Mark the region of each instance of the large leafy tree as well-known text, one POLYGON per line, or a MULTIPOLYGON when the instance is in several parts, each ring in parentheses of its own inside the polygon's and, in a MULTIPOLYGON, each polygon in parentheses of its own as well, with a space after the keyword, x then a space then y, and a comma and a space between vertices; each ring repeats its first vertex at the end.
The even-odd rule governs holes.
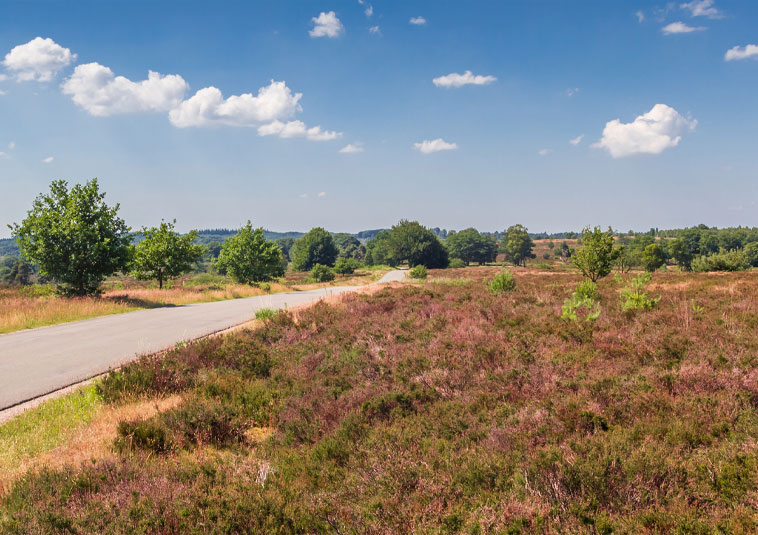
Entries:
POLYGON ((447 235, 446 244, 450 256, 454 258, 459 258, 467 263, 474 262, 482 264, 496 260, 497 251, 497 245, 494 238, 480 233, 475 228, 468 228, 459 232, 452 231, 447 235))
POLYGON ((676 238, 670 242, 668 247, 670 256, 674 258, 681 269, 689 271, 691 269, 691 265, 694 255, 690 249, 687 242, 682 238, 676 238))
POLYGON ((231 276, 236 282, 248 284, 264 281, 283 275, 285 271, 285 265, 281 249, 276 243, 265 239, 263 228, 253 229, 252 224, 249 220, 236 234, 225 241, 215 264, 219 270, 231 276))
POLYGON ((382 230, 372 239, 366 243, 366 248, 365 263, 368 265, 381 265, 386 264, 394 267, 398 263, 391 254, 389 237, 391 233, 387 230, 382 230))
POLYGON ((159 227, 143 228, 141 232, 145 238, 134 246, 132 269, 138 279, 148 280, 153 279, 157 280, 161 289, 164 281, 170 278, 179 276, 191 270, 193 265, 205 252, 205 248, 201 245, 193 244, 197 237, 197 231, 191 231, 183 236, 174 230, 176 220, 172 222, 162 221, 159 227))
POLYGON ((366 250, 359 240, 353 235, 345 233, 334 233, 333 239, 339 251, 338 254, 338 258, 352 258, 358 260, 363 260, 366 250))
POLYGON ((393 261, 399 263, 406 260, 411 268, 417 265, 423 265, 428 268, 444 268, 448 266, 448 252, 442 243, 432 231, 414 221, 401 220, 397 225, 393 226, 388 235, 388 245, 389 255, 393 261))
POLYGON ((290 250, 290 257, 292 261, 294 269, 298 271, 308 271, 318 264, 329 266, 334 266, 339 251, 330 233, 320 227, 315 227, 299 239, 295 241, 290 250))
POLYGON ((601 227, 597 226, 592 230, 588 227, 582 231, 581 240, 583 247, 576 252, 573 258, 574 264, 582 273, 586 277, 595 282, 609 274, 619 254, 621 254, 621 249, 614 246, 614 236, 613 231, 609 228, 607 232, 602 231, 601 227))
POLYGON ((37 197, 23 222, 10 227, 24 257, 38 266, 41 274, 49 277, 58 283, 59 289, 66 293, 83 295, 96 292, 105 277, 126 268, 130 255, 130 229, 118 215, 119 205, 109 207, 104 200, 105 194, 99 191, 97 179, 92 179, 83 185, 78 184, 69 189, 67 182, 62 180, 52 182, 49 193, 37 197))
POLYGON ((516 265, 521 265, 525 267, 527 259, 536 257, 532 251, 534 245, 528 233, 528 228, 518 224, 508 228, 506 232, 506 240, 504 246, 504 251, 508 260, 512 262, 516 265))
POLYGON ((646 246, 642 254, 642 264, 646 271, 653 272, 663 266, 665 262, 664 252, 659 243, 653 243, 646 246))

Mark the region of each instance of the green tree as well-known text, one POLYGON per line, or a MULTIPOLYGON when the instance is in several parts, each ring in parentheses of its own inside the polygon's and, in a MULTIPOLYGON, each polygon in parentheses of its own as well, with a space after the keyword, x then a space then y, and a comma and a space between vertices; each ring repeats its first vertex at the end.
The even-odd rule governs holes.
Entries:
POLYGON ((448 252, 442 243, 432 231, 414 221, 401 220, 398 224, 393 226, 389 232, 388 241, 388 247, 389 257, 396 263, 407 261, 410 267, 418 265, 423 265, 428 268, 445 268, 448 264, 448 252))
POLYGON ((350 234, 344 233, 334 233, 333 239, 338 249, 338 258, 350 258, 358 260, 364 260, 366 249, 356 237, 350 234))
POLYGON ((535 258, 536 254, 533 254, 532 249, 534 244, 529 235, 526 227, 517 224, 512 226, 507 229, 505 242, 503 248, 507 259, 517 265, 526 266, 526 262, 528 258, 535 258))
POLYGON ((745 255, 750 266, 754 267, 758 267, 758 242, 750 242, 745 245, 744 250, 745 255))
POLYGON ((497 253, 497 245, 494 238, 480 233, 475 228, 469 228, 459 232, 451 231, 447 234, 446 243, 449 255, 454 258, 458 258, 467 263, 476 262, 482 265, 495 260, 497 253))
POLYGON ((236 282, 249 284, 268 280, 283 275, 285 271, 283 260, 282 251, 276 243, 265 239, 263 228, 253 229, 250 220, 236 234, 225 241, 215 265, 221 271, 230 275, 236 282))
POLYGON ((294 242, 290 251, 290 256, 293 264, 293 268, 298 271, 309 271, 317 264, 333 267, 339 251, 330 233, 320 227, 316 227, 294 242))
POLYGON ((171 222, 162 221, 158 227, 148 228, 143 228, 141 232, 145 238, 134 246, 132 269, 136 278, 143 280, 157 279, 160 289, 162 289, 164 280, 182 275, 192 269, 192 264, 201 258, 206 250, 203 246, 193 244, 197 237, 197 231, 193 230, 183 236, 175 231, 175 220, 171 222))
POLYGON ((645 270, 652 273, 665 264, 665 258, 663 250, 658 243, 653 243, 646 246, 642 254, 642 264, 645 270))
POLYGON ((691 265, 694 255, 692 251, 689 248, 686 241, 682 238, 677 238, 670 241, 668 248, 670 256, 674 258, 681 269, 689 271, 691 269, 691 265))
POLYGON ((26 262, 21 259, 16 259, 7 273, 3 278, 4 282, 10 285, 15 285, 24 286, 31 283, 30 279, 33 272, 32 267, 26 262))
POLYGON ((276 244, 280 247, 283 255, 288 261, 291 260, 290 255, 290 251, 295 241, 295 239, 291 237, 286 237, 284 238, 280 238, 276 240, 276 244))
POLYGON ((104 201, 105 194, 99 191, 97 179, 92 179, 83 185, 78 184, 69 189, 66 181, 60 180, 52 182, 49 193, 39 195, 21 225, 13 224, 11 229, 24 258, 38 266, 41 274, 55 280, 62 292, 80 295, 96 292, 105 277, 126 268, 130 255, 130 229, 118 215, 119 205, 108 207, 104 201))
POLYGON ((601 227, 597 226, 592 230, 588 227, 582 231, 581 239, 583 246, 580 250, 575 253, 573 257, 574 264, 582 273, 586 277, 595 282, 609 274, 620 251, 614 244, 614 236, 613 231, 609 228, 607 232, 602 231, 601 227))
POLYGON ((366 254, 364 260, 367 265, 389 265, 393 267, 399 263, 391 256, 390 243, 389 239, 390 233, 386 230, 382 230, 371 240, 366 243, 366 254))

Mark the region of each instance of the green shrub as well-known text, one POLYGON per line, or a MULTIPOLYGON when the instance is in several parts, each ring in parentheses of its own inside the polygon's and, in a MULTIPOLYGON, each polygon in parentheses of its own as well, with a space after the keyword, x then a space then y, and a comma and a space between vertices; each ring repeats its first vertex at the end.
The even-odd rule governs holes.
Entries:
POLYGON ((263 321, 267 321, 273 318, 276 313, 275 309, 267 308, 262 308, 257 310, 255 314, 255 319, 263 321))
POLYGON ((410 269, 409 274, 410 278, 421 279, 425 279, 427 276, 427 270, 425 266, 421 265, 418 265, 410 269))
POLYGON ((149 451, 156 453, 164 453, 172 449, 173 445, 170 439, 168 431, 163 423, 154 418, 146 420, 124 421, 119 422, 117 432, 117 437, 114 444, 117 451, 123 453, 137 449, 149 451))
POLYGON ((488 288, 492 294, 496 294, 514 291, 516 287, 516 281, 513 275, 510 271, 504 270, 500 274, 496 275, 488 284, 488 288))
POLYGON ((631 279, 630 285, 621 290, 621 296, 623 300, 622 307, 625 310, 648 310, 654 308, 660 300, 660 297, 649 297, 644 290, 645 285, 652 279, 650 273, 645 273, 631 279))
POLYGON ((310 271, 310 278, 316 282, 325 282, 332 281, 335 277, 334 271, 329 267, 325 265, 321 264, 316 264, 310 271))
POLYGON ((550 259, 552 255, 551 256, 550 252, 545 252, 542 254, 542 258, 545 260, 549 260, 550 259))
POLYGON ((692 271, 697 272, 728 271, 739 271, 747 269, 750 266, 748 258, 744 250, 734 250, 730 251, 723 251, 706 256, 700 256, 693 259, 692 264, 692 271))
POLYGON ((562 306, 562 319, 573 321, 578 321, 581 316, 580 312, 583 312, 585 321, 595 321, 599 316, 601 311, 598 300, 596 283, 589 279, 587 279, 580 283, 570 297, 565 300, 562 306))
POLYGON ((360 267, 360 263, 356 259, 352 258, 339 258, 335 264, 334 271, 339 274, 346 275, 354 273, 354 271, 360 267))
POLYGON ((459 258, 451 258, 449 264, 449 268, 457 269, 459 268, 463 268, 467 267, 467 265, 465 261, 459 258))

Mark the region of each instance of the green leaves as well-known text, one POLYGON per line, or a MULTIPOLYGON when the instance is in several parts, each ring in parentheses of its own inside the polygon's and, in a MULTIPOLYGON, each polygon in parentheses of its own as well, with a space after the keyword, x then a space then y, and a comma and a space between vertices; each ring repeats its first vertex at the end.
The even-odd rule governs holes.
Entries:
POLYGON ((84 185, 78 184, 69 189, 66 180, 52 181, 49 194, 42 194, 36 198, 30 211, 20 225, 16 224, 11 227, 22 254, 26 259, 39 267, 41 274, 49 276, 57 282, 61 291, 81 295, 95 292, 105 277, 125 268, 130 256, 130 229, 118 215, 119 205, 110 208, 104 201, 105 194, 99 191, 97 179, 93 179, 84 185))
POLYGON ((290 256, 293 264, 293 268, 298 271, 308 271, 317 264, 328 266, 334 266, 339 251, 331 235, 328 231, 320 227, 315 227, 299 239, 295 241, 290 250, 290 256))
POLYGON ((513 225, 506 230, 506 238, 504 246, 504 251, 508 259, 516 265, 521 265, 526 266, 526 259, 536 257, 532 252, 533 243, 528 233, 528 229, 521 225, 513 225))
POLYGON ((205 250, 203 246, 193 244, 198 234, 193 230, 183 236, 174 231, 175 220, 171 222, 162 221, 159 227, 141 229, 144 239, 134 247, 134 257, 132 266, 136 279, 157 279, 161 289, 165 279, 178 276, 191 270, 192 264, 204 254, 205 250))
POLYGON ((586 277, 594 282, 606 276, 610 273, 614 263, 623 250, 619 248, 614 247, 614 236, 610 227, 607 232, 603 232, 598 225, 592 231, 588 227, 583 230, 581 239, 583 246, 574 256, 574 264, 582 273, 586 277))
POLYGON ((286 269, 281 250, 276 243, 266 240, 262 227, 254 230, 249 220, 238 232, 224 243, 218 258, 215 264, 216 268, 230 275, 236 282, 249 284, 268 280, 283 275, 286 269))

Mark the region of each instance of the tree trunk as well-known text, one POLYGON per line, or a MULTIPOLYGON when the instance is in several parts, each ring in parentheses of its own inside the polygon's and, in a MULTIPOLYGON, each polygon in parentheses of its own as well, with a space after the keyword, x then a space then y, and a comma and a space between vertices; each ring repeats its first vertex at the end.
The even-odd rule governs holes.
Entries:
POLYGON ((163 283, 163 279, 162 272, 159 272, 158 275, 159 285, 159 289, 161 289, 162 291, 163 283))

